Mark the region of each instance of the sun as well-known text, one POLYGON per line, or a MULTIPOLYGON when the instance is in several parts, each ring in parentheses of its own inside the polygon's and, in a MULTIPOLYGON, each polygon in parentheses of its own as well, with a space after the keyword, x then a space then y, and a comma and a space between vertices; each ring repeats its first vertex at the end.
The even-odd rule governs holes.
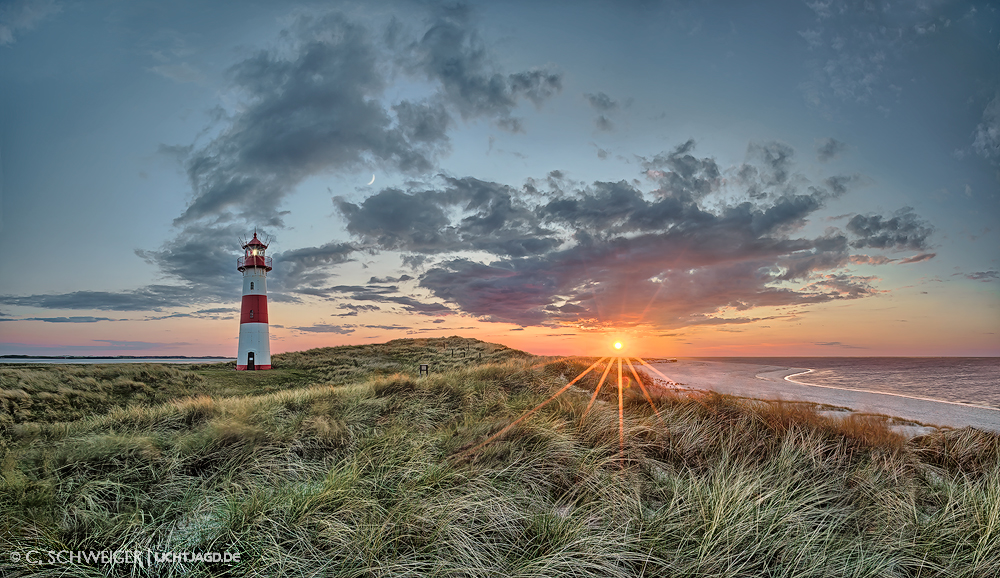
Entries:
MULTIPOLYGON (((629 372, 664 428, 665 424, 657 406, 635 368, 637 364, 657 374, 665 381, 665 385, 677 389, 677 384, 644 360, 638 357, 631 358, 626 356, 617 355, 603 357, 593 363, 585 370, 544 401, 474 447, 464 451, 463 455, 472 454, 487 444, 500 437, 512 428, 535 413, 565 392, 586 375, 603 365, 604 369, 583 415, 584 419, 593 407, 602 388, 608 378, 613 368, 617 368, 617 377, 620 456, 624 456, 625 438, 624 409, 624 389, 631 386, 624 384, 632 379, 622 373, 629 372)), ((623 349, 623 342, 615 341, 612 346, 617 350, 623 349)))

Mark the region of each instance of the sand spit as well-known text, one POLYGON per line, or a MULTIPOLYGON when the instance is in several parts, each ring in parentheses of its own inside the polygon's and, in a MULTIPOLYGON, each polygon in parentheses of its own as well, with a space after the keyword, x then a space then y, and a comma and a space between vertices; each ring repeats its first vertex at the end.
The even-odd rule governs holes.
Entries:
POLYGON ((893 428, 905 435, 912 436, 928 433, 934 427, 962 428, 967 426, 1000 433, 1000 409, 868 391, 862 391, 804 384, 793 380, 795 376, 808 373, 809 368, 802 368, 681 359, 674 363, 657 363, 651 364, 665 375, 686 388, 756 399, 814 403, 823 406, 823 413, 833 416, 854 413, 893 416, 893 428))

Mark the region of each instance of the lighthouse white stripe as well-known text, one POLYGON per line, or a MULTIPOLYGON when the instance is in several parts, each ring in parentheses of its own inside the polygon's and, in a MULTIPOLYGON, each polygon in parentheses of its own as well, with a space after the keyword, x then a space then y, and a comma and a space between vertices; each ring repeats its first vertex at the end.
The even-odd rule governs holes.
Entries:
POLYGON ((249 268, 244 271, 243 284, 243 295, 266 295, 266 270, 258 268, 249 268), (253 289, 249 288, 253 282, 253 289))
POLYGON ((239 349, 238 350, 237 365, 247 365, 248 352, 254 352, 254 361, 255 365, 271 365, 269 342, 269 338, 268 325, 263 323, 246 323, 240 325, 239 349))

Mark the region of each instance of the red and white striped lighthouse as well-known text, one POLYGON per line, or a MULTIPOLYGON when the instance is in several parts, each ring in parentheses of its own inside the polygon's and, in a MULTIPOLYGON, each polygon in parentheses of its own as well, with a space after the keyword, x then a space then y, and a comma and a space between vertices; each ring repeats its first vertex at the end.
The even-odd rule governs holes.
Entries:
POLYGON ((260 241, 255 231, 252 240, 241 245, 245 252, 244 256, 238 259, 237 269, 243 273, 243 285, 238 354, 236 370, 262 370, 271 369, 266 288, 267 272, 272 271, 271 258, 265 256, 267 245, 260 241))

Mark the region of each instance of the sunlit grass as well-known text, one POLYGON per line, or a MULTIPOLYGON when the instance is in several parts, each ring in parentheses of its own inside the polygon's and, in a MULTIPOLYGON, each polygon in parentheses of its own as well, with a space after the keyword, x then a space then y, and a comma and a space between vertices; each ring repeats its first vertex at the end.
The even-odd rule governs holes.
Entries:
MULTIPOLYGON (((213 380, 211 367, 162 372, 173 396, 158 402, 108 395, 110 402, 82 417, 64 413, 52 421, 12 417, 3 428, 0 458, 0 575, 27 575, 437 576, 958 576, 977 578, 1000 574, 1000 436, 973 430, 947 431, 907 441, 877 418, 830 419, 805 404, 769 403, 716 395, 696 397, 660 389, 641 371, 634 378, 650 388, 651 405, 636 385, 623 389, 620 421, 617 388, 595 394, 604 366, 566 387, 596 359, 545 360, 482 342, 450 340, 470 347, 464 358, 434 341, 401 341, 363 348, 335 348, 276 357, 275 365, 295 378, 249 376, 247 381, 213 380), (239 565, 31 567, 11 563, 9 551, 64 550, 236 551, 242 555, 239 565), (417 365, 429 357, 436 372, 418 378, 417 365), (509 428, 520 417, 565 387, 565 392, 509 428), (190 392, 180 387, 192 374, 190 392), (620 426, 627 443, 620 449, 620 426)), ((22 392, 53 391, 29 384, 58 384, 49 367, 19 374, 22 392)), ((107 368, 111 383, 123 376, 107 368)), ((82 380, 94 375, 62 374, 82 380)))

